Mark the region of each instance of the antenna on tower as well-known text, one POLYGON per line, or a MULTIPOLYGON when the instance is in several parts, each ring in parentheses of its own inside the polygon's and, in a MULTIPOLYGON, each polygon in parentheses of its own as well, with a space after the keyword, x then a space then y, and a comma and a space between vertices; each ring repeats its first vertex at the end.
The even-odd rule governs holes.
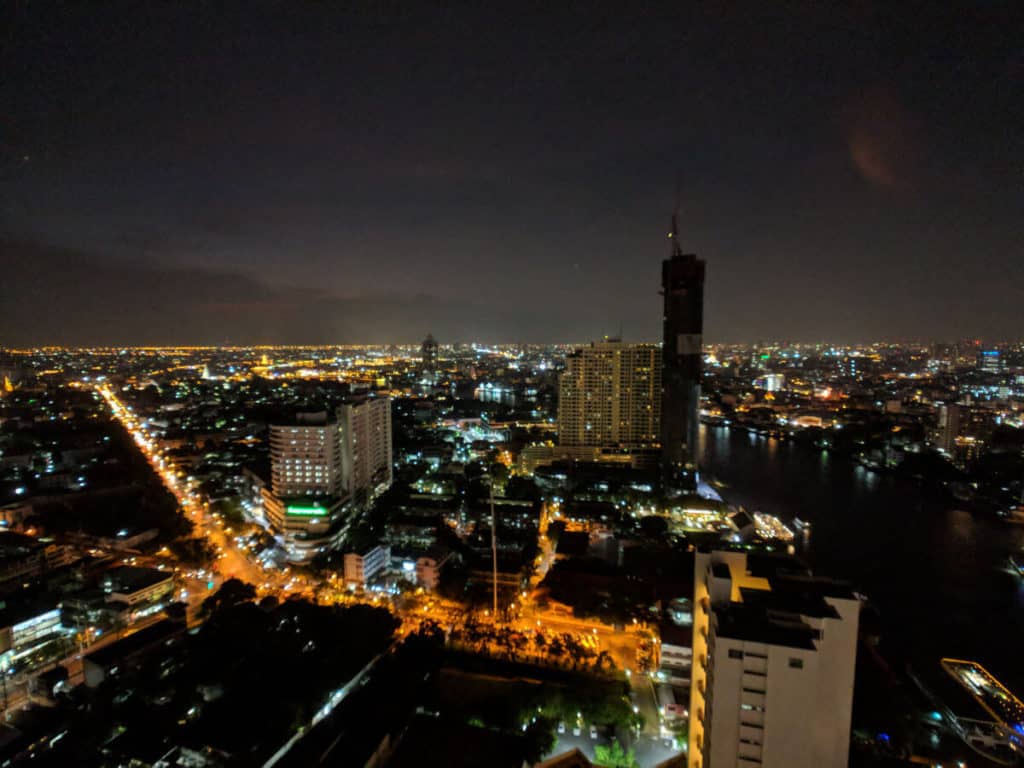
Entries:
POLYGON ((680 206, 681 188, 681 175, 677 172, 676 180, 674 206, 671 221, 671 230, 669 234, 669 238, 672 242, 672 257, 681 256, 682 252, 678 236, 678 215, 680 206))

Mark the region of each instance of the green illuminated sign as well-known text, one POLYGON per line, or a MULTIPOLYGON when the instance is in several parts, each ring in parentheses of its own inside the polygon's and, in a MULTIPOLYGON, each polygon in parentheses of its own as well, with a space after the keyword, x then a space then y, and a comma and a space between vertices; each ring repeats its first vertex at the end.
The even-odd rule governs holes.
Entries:
POLYGON ((288 506, 286 509, 286 514, 298 516, 322 516, 327 514, 327 509, 317 506, 288 506))

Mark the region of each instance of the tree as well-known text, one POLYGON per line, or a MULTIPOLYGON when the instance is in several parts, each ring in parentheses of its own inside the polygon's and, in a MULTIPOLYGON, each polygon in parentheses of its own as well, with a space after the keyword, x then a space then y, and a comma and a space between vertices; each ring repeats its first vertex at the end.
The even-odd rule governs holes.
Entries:
POLYGON ((622 746, 617 739, 613 739, 610 745, 597 745, 595 748, 595 759, 598 764, 607 768, 638 768, 639 765, 636 759, 634 749, 630 748, 628 752, 624 750, 622 746))
POLYGON ((606 650, 602 650, 597 656, 594 662, 594 669, 600 672, 605 665, 610 670, 614 667, 614 663, 610 653, 606 650))
POLYGON ((253 601, 256 596, 256 590, 252 585, 236 578, 232 578, 222 584, 218 591, 203 601, 200 608, 200 615, 205 616, 215 613, 223 609, 232 607, 239 604, 253 601))
POLYGON ((552 638, 548 644, 548 655, 555 660, 558 660, 565 652, 565 646, 561 638, 557 635, 552 638))
POLYGON ((543 657, 547 650, 547 641, 543 633, 537 632, 534 638, 534 643, 539 657, 543 657))
POLYGON ((538 716, 532 723, 527 726, 524 736, 526 744, 526 760, 532 764, 540 761, 554 748, 556 739, 555 734, 556 722, 552 719, 538 716))
POLYGON ((667 520, 659 516, 651 515, 641 518, 639 523, 642 534, 650 539, 659 540, 665 539, 668 529, 667 520))

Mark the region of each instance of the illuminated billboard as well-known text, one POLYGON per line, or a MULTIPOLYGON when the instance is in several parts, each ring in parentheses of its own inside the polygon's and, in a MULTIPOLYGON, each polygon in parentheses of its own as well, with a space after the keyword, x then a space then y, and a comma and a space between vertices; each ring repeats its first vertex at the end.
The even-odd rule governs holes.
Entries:
POLYGON ((324 516, 328 514, 328 509, 317 505, 307 506, 309 505, 288 505, 286 508, 286 514, 290 516, 298 516, 313 517, 324 516))

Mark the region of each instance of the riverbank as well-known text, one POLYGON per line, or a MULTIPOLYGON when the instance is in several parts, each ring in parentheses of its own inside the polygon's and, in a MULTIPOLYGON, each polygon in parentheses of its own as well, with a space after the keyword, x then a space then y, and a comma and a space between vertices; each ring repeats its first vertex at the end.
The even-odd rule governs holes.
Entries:
POLYGON ((1017 690, 1024 690, 1024 664, 1020 663, 1020 649, 1024 644, 1024 594, 1020 581, 1005 568, 1009 555, 1024 546, 1024 528, 961 509, 942 494, 929 493, 898 475, 873 473, 853 461, 796 441, 784 441, 726 427, 701 427, 703 468, 723 484, 722 494, 730 503, 773 514, 789 524, 795 517, 812 524, 809 537, 798 537, 798 551, 817 572, 849 580, 879 608, 886 643, 905 650, 907 657, 928 663, 944 656, 977 659, 1017 690))

